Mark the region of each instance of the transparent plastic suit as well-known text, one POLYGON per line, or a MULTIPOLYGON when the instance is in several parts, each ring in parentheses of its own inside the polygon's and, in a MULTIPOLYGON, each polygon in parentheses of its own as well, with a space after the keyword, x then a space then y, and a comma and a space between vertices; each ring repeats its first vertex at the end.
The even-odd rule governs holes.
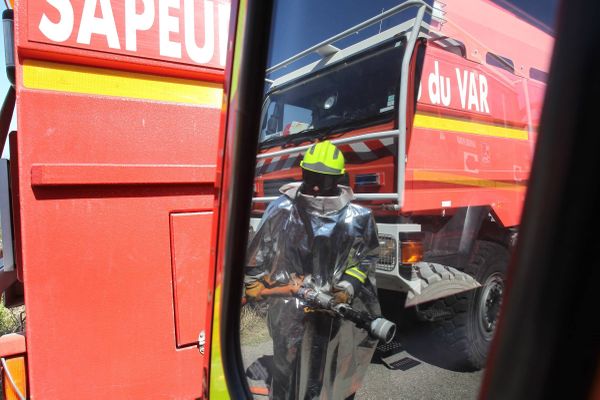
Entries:
MULTIPOLYGON (((377 228, 370 210, 350 202, 353 197, 352 189, 340 185, 341 195, 333 197, 314 197, 299 193, 300 182, 283 186, 280 190, 284 194, 269 205, 249 246, 247 271, 253 271, 247 280, 269 273, 270 279, 282 284, 288 283, 293 274, 306 277, 310 275, 315 288, 331 292, 332 285, 339 281, 346 269, 361 263, 363 267, 368 263, 368 279, 355 296, 351 304, 357 311, 366 311, 373 315, 381 315, 376 293, 374 249, 378 247, 377 228)), ((352 322, 340 319, 324 311, 316 311, 306 308, 299 299, 292 298, 269 298, 268 324, 274 347, 271 399, 344 399, 355 393, 360 386, 378 341, 371 338, 365 330, 356 327, 352 322)))

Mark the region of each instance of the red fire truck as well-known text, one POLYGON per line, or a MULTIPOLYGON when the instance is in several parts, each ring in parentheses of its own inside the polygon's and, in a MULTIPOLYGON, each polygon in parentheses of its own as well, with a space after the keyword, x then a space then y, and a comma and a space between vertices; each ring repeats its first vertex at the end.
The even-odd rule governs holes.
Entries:
POLYGON ((346 155, 348 184, 355 190, 357 200, 373 209, 378 223, 380 243, 377 287, 407 294, 395 297, 397 305, 415 306, 418 318, 432 322, 435 342, 453 357, 458 366, 475 369, 483 367, 500 308, 510 248, 515 241, 531 163, 553 39, 550 34, 490 1, 477 2, 449 0, 428 5, 420 1, 407 1, 267 69, 271 75, 310 54, 318 53, 320 59, 273 79, 265 97, 256 172, 253 228, 265 204, 279 195, 280 185, 302 178, 299 163, 304 151, 315 141, 329 139, 346 155), (413 9, 412 19, 341 49, 333 44, 396 14, 413 9), (496 30, 510 25, 509 31, 496 30))
POLYGON ((25 304, 26 332, 1 337, 0 344, 5 398, 60 399, 175 398, 207 398, 211 355, 212 332, 218 204, 224 136, 220 134, 225 74, 231 7, 229 0, 165 1, 22 0, 5 12, 5 36, 10 39, 14 21, 14 45, 7 44, 7 60, 14 79, 2 112, 11 113, 10 103, 16 101, 18 131, 10 133, 10 166, 2 165, 2 221, 4 254, 1 281, 8 305, 25 304))

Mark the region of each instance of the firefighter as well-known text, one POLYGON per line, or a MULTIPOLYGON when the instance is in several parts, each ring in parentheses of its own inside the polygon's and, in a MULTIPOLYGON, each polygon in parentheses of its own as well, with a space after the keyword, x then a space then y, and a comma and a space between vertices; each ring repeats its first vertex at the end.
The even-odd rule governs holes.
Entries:
POLYGON ((287 184, 280 188, 281 196, 269 205, 249 246, 245 278, 245 296, 248 301, 266 300, 268 304, 267 321, 273 344, 273 366, 270 396, 274 399, 351 399, 360 386, 377 344, 366 331, 329 313, 309 308, 292 296, 301 286, 306 284, 333 295, 337 302, 349 303, 354 309, 380 315, 375 283, 375 261, 373 252, 378 246, 377 228, 370 210, 352 203, 353 195, 351 188, 338 184, 345 172, 343 153, 327 140, 313 145, 307 150, 301 162, 303 181, 287 184))

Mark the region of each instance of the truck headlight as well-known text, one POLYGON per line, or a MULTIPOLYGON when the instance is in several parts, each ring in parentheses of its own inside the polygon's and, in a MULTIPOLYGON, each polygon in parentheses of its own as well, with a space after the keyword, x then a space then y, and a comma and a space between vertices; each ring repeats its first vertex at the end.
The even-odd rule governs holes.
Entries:
POLYGON ((396 263, 397 251, 397 243, 394 237, 390 235, 379 235, 379 254, 378 258, 377 269, 388 271, 392 271, 396 263))

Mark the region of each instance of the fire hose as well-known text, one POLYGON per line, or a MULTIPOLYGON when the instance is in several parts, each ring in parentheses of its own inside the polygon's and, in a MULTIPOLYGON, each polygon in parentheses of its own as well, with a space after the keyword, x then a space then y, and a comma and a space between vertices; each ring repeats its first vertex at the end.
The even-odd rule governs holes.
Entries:
POLYGON ((336 303, 331 295, 315 289, 307 287, 301 287, 294 296, 305 302, 311 308, 331 311, 336 315, 352 322, 358 327, 367 331, 370 336, 387 344, 392 340, 396 332, 396 325, 392 322, 382 317, 375 317, 366 312, 357 311, 348 304, 344 303, 336 303))
MULTIPOLYGON (((344 303, 337 303, 331 295, 325 292, 309 287, 301 286, 285 285, 264 289, 261 294, 264 297, 294 297, 304 302, 309 308, 333 312, 337 316, 343 319, 351 321, 358 327, 367 331, 371 337, 382 341, 387 344, 392 340, 396 332, 396 325, 392 322, 382 317, 373 316, 366 312, 358 311, 353 308, 348 304, 344 303)), ((242 304, 246 303, 245 297, 242 304)))

